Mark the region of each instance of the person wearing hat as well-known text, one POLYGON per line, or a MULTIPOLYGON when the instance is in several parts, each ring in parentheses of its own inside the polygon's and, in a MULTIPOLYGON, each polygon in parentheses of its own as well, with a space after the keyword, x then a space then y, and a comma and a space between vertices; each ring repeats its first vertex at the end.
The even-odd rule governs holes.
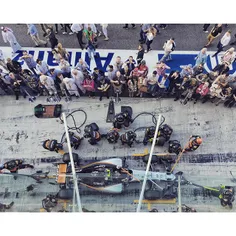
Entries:
POLYGON ((2 36, 5 43, 9 42, 11 47, 13 51, 12 52, 13 55, 19 50, 21 49, 21 46, 17 41, 13 33, 13 30, 7 27, 1 27, 2 32, 2 36))
POLYGON ((165 42, 163 47, 164 51, 164 54, 160 61, 168 61, 172 60, 170 53, 171 55, 171 51, 172 53, 175 49, 176 45, 174 39, 175 38, 171 38, 165 42))
POLYGON ((227 46, 229 43, 231 39, 231 32, 232 31, 228 30, 221 39, 218 43, 217 47, 218 49, 216 53, 211 56, 214 57, 219 53, 224 50, 222 49, 227 46))
POLYGON ((136 139, 136 137, 137 137, 135 132, 133 131, 127 131, 127 132, 121 135, 120 138, 122 145, 126 144, 130 147, 131 147, 133 143, 136 139))
POLYGON ((202 138, 198 135, 192 135, 189 140, 187 148, 185 148, 185 151, 195 151, 202 143, 202 138))

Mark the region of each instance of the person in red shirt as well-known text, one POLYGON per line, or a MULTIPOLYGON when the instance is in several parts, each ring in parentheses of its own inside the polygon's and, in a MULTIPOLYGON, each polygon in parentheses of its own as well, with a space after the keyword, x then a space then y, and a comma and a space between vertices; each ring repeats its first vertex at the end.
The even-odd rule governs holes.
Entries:
POLYGON ((206 96, 208 94, 209 90, 209 83, 207 82, 200 84, 193 95, 192 98, 195 99, 194 102, 194 104, 196 104, 198 100, 202 97, 206 96))
POLYGON ((91 77, 91 76, 88 75, 83 82, 83 87, 85 88, 89 95, 89 97, 90 99, 92 95, 92 98, 95 98, 95 85, 94 81, 91 77))

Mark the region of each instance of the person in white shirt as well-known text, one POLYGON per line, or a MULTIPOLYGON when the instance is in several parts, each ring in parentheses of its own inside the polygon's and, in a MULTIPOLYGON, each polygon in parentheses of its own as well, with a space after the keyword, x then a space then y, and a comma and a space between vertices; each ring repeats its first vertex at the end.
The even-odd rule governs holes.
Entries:
POLYGON ((0 66, 2 66, 7 72, 8 70, 7 65, 6 65, 2 50, 0 48, 0 66))
POLYGON ((103 33, 105 37, 105 39, 103 40, 108 41, 109 40, 107 30, 108 24, 101 24, 103 33))
POLYGON ((78 91, 78 89, 73 78, 64 78, 63 80, 64 84, 65 82, 66 88, 68 91, 70 95, 75 95, 78 99, 80 96, 80 95, 78 91))
POLYGON ((157 31, 154 27, 150 27, 152 28, 149 28, 146 34, 147 38, 146 40, 147 50, 144 52, 146 53, 150 51, 151 49, 150 47, 152 43, 154 38, 155 38, 157 31))
POLYGON ((48 74, 49 76, 49 67, 46 62, 39 59, 36 60, 37 63, 36 68, 40 73, 41 76, 43 74, 46 75, 48 74))
POLYGON ((86 92, 85 88, 83 86, 84 76, 82 72, 76 69, 73 69, 71 73, 72 78, 73 78, 75 83, 80 90, 85 94, 86 92))
POLYGON ((17 51, 21 49, 21 47, 19 43, 17 41, 14 35, 12 30, 10 28, 6 27, 1 27, 2 32, 2 36, 5 43, 9 42, 11 47, 13 51, 12 54, 14 55, 17 51))
POLYGON ((165 61, 165 60, 167 61, 172 60, 171 55, 170 55, 173 50, 174 52, 176 45, 174 39, 175 38, 171 38, 165 42, 163 47, 164 51, 164 54, 160 61, 165 61))
POLYGON ((55 87, 54 80, 50 77, 45 75, 41 75, 40 78, 40 80, 41 84, 45 86, 45 87, 48 91, 50 95, 57 94, 57 91, 55 87))
POLYGON ((231 32, 232 31, 228 30, 221 39, 218 43, 217 47, 218 49, 216 53, 211 56, 214 57, 219 53, 224 50, 222 49, 227 46, 229 43, 231 39, 231 32))
POLYGON ((80 46, 83 51, 84 47, 83 45, 86 43, 83 43, 83 25, 81 24, 72 24, 71 29, 74 34, 75 32, 80 46))

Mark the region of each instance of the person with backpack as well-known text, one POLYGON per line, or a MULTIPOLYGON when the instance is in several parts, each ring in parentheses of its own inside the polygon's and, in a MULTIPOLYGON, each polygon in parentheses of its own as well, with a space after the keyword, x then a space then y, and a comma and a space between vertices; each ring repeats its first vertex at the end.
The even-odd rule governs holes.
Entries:
POLYGON ((164 51, 164 54, 160 61, 168 61, 172 60, 170 53, 171 55, 171 51, 172 53, 175 49, 176 45, 174 39, 175 38, 171 38, 165 42, 163 47, 164 51))

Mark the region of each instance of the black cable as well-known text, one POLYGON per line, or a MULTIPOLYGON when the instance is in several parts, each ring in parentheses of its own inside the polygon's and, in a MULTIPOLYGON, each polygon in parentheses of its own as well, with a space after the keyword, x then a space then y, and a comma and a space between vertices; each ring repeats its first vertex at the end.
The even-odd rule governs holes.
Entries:
MULTIPOLYGON (((149 112, 144 112, 140 113, 136 116, 135 117, 132 122, 133 123, 139 116, 144 115, 151 115, 152 117, 152 121, 155 126, 157 125, 157 119, 155 115, 149 112)), ((148 127, 138 127, 138 128, 133 131, 135 132, 139 130, 145 129, 148 127)), ((165 118, 166 117, 162 116, 162 120, 160 124, 160 126, 165 122, 165 118)), ((137 143, 142 143, 142 141, 136 140, 134 141, 137 143)))
MULTIPOLYGON (((71 117, 73 121, 74 125, 75 126, 71 127, 67 125, 68 131, 68 132, 71 131, 75 131, 80 134, 81 132, 81 127, 86 123, 87 119, 87 114, 84 110, 80 109, 77 109, 67 115, 66 118, 67 119, 69 117, 71 117), (77 112, 83 112, 85 116, 83 123, 78 127, 77 127, 75 119, 73 115, 73 114, 77 112)), ((64 139, 66 133, 64 132, 61 138, 61 142, 59 143, 63 143, 63 139, 64 139)), ((60 116, 59 120, 60 119, 63 124, 63 121, 60 116)))

